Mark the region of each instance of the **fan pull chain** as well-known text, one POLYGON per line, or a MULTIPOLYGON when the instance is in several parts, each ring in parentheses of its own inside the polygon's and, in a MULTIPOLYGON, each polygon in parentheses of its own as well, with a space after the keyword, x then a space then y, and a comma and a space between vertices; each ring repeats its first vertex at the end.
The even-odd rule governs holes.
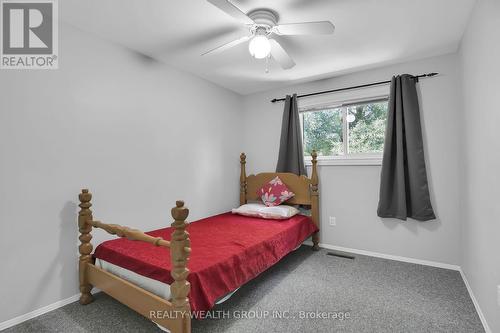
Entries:
POLYGON ((266 62, 265 71, 266 74, 269 73, 269 62, 270 56, 269 54, 266 58, 266 62))

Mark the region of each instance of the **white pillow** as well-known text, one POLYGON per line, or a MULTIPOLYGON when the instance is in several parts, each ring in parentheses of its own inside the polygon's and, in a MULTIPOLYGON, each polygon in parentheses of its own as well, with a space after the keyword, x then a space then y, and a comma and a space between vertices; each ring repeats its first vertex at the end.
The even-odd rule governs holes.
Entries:
POLYGON ((285 205, 273 206, 269 207, 263 204, 259 203, 252 203, 250 204, 244 204, 238 208, 232 209, 232 213, 247 216, 259 217, 267 219, 287 219, 299 213, 299 210, 292 206, 285 205))

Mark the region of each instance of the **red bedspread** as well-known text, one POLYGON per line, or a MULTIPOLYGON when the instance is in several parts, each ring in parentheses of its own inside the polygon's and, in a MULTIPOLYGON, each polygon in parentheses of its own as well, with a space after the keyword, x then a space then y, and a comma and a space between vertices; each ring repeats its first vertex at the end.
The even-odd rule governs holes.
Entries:
MULTIPOLYGON (((190 236, 192 250, 188 266, 190 273, 188 279, 191 284, 190 301, 192 310, 197 311, 208 310, 214 306, 216 300, 234 290, 255 277, 273 265, 299 245, 314 232, 318 230, 309 217, 298 215, 286 220, 269 220, 226 213, 190 223, 187 228, 190 236)), ((171 264, 169 251, 163 248, 159 248, 147 243, 122 239, 103 242, 96 248, 94 256, 147 277, 169 284, 174 283, 170 273, 171 264)), ((148 232, 148 234, 170 240, 173 228, 166 228, 148 232)))

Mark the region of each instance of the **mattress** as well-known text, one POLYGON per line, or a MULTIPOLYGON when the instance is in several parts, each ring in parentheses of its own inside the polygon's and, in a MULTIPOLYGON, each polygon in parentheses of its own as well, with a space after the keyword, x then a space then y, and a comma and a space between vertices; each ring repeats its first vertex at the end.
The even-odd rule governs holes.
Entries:
MULTIPOLYGON (((171 295, 170 290, 170 285, 141 275, 129 270, 119 266, 110 263, 102 259, 96 258, 94 265, 121 278, 156 295, 165 299, 169 300, 171 295)), ((225 295, 216 301, 216 305, 222 303, 231 297, 239 288, 225 295)), ((294 251, 300 248, 301 244, 300 244, 292 251, 294 251)))
MULTIPOLYGON (((206 311, 213 307, 215 303, 229 293, 235 290, 273 265, 298 246, 313 233, 318 230, 310 218, 301 214, 285 220, 270 220, 225 213, 190 223, 187 228, 190 235, 192 249, 188 266, 190 273, 188 279, 191 285, 190 297, 191 309, 195 311, 206 311)), ((115 270, 116 275, 122 274, 123 278, 142 286, 147 290, 166 298, 170 297, 168 285, 173 282, 170 272, 171 267, 169 250, 146 243, 133 241, 121 238, 100 244, 96 249, 94 256, 100 265, 107 266, 106 270, 115 270), (137 277, 141 276, 147 280, 137 277)), ((172 228, 165 228, 146 233, 152 236, 170 240, 172 228)))

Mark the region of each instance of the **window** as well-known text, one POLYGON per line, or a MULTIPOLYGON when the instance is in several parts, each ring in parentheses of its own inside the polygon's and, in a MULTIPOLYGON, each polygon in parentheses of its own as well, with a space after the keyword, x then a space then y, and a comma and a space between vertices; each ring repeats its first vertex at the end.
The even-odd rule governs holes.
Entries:
POLYGON ((316 150, 320 159, 333 161, 331 164, 338 164, 334 161, 344 161, 341 164, 379 164, 383 150, 388 104, 388 100, 386 98, 354 103, 347 103, 339 105, 301 109, 300 118, 301 118, 304 152, 309 157, 312 150, 316 150), (361 163, 351 163, 355 160, 361 163))

